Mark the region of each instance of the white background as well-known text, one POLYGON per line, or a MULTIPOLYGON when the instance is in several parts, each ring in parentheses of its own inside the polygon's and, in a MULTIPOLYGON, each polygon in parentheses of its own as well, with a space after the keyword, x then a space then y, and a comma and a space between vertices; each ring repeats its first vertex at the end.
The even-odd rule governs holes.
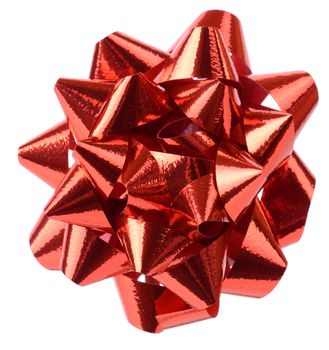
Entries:
POLYGON ((0 204, 1 208, 0 259, 0 349, 13 349, 108 349, 119 348, 163 349, 183 347, 187 349, 213 348, 228 349, 329 349, 328 330, 329 297, 328 282, 328 180, 329 97, 328 82, 328 12, 325 7, 327 1, 280 1, 276 0, 258 1, 163 0, 69 1, 0 1, 0 45, 1 181, 0 204), (126 321, 113 281, 108 280, 85 287, 78 287, 59 273, 49 272, 37 264, 30 251, 28 241, 29 233, 52 192, 44 183, 17 164, 17 147, 64 118, 52 87, 59 77, 87 78, 95 42, 114 31, 119 30, 162 49, 168 48, 201 11, 215 8, 227 10, 238 16, 242 23, 254 73, 267 73, 302 69, 311 73, 318 85, 320 100, 318 107, 296 143, 296 149, 317 177, 317 186, 304 236, 299 243, 285 250, 289 263, 286 273, 273 293, 262 299, 256 299, 222 295, 221 310, 217 318, 167 330, 156 335, 137 330, 126 321))

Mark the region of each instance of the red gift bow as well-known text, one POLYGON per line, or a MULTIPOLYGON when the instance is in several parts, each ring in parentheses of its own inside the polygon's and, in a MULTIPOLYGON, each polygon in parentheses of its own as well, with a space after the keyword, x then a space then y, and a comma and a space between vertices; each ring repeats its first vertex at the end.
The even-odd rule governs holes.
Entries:
POLYGON ((56 189, 34 229, 30 239, 32 250, 38 261, 48 269, 61 270, 74 282, 84 285, 114 276, 129 321, 135 326, 149 332, 159 332, 164 328, 217 316, 220 292, 261 297, 270 292, 282 277, 287 265, 281 247, 298 241, 303 231, 315 183, 314 177, 293 149, 294 140, 306 122, 318 99, 315 83, 309 74, 300 72, 252 75, 240 23, 235 16, 227 12, 214 10, 203 13, 196 19, 168 53, 157 49, 119 32, 114 33, 99 42, 96 46, 89 80, 59 79, 55 89, 67 119, 19 148, 19 161, 24 166, 56 189), (68 167, 68 150, 73 150, 74 165, 68 167), (277 109, 267 107, 268 96, 278 105, 277 109))

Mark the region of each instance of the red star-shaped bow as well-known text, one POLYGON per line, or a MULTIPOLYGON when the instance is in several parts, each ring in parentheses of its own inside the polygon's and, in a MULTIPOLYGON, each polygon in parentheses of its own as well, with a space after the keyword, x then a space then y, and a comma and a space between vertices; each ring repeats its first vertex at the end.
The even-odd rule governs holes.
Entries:
POLYGON ((58 79, 55 90, 67 119, 21 147, 19 151, 20 163, 56 189, 31 235, 32 251, 40 263, 49 269, 62 270, 67 277, 81 286, 115 276, 129 322, 146 331, 157 332, 167 327, 215 316, 218 311, 220 292, 262 297, 273 289, 285 271, 287 263, 280 247, 296 242, 302 234, 315 183, 313 176, 293 149, 294 140, 304 125, 317 101, 317 90, 312 78, 304 72, 252 75, 240 23, 236 17, 224 11, 208 11, 199 16, 168 53, 158 50, 117 31, 96 44, 89 80, 58 79), (68 151, 73 150, 74 165, 68 167, 68 151), (267 106, 269 99, 276 102, 277 108, 267 106))

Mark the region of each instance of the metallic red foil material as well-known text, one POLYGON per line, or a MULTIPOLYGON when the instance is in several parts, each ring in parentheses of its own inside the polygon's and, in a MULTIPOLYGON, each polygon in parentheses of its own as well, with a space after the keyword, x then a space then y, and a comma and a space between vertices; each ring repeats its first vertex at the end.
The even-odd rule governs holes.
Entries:
POLYGON ((20 163, 56 189, 32 232, 30 240, 32 250, 37 260, 48 269, 60 270, 76 284, 85 285, 111 277, 115 279, 128 320, 135 326, 148 332, 159 332, 165 328, 217 316, 221 292, 258 297, 266 296, 277 284, 288 266, 281 247, 297 242, 303 231, 315 184, 314 176, 293 149, 293 144, 317 102, 317 89, 310 75, 304 72, 294 72, 257 75, 252 74, 240 21, 230 13, 213 10, 201 14, 167 53, 118 32, 111 34, 96 45, 90 76, 88 80, 58 79, 55 90, 67 119, 19 148, 20 163), (279 109, 270 108, 266 104, 268 95, 276 102, 279 109), (68 151, 73 150, 74 165, 68 166, 68 151))

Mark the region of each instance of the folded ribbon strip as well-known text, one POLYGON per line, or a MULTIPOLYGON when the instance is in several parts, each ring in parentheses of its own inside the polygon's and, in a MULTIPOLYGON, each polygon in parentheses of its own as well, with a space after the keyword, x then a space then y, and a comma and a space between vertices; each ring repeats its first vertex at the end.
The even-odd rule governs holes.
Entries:
POLYGON ((114 276, 129 321, 135 326, 149 332, 158 332, 165 328, 217 316, 220 292, 261 297, 270 292, 282 277, 287 265, 281 247, 298 241, 302 234, 315 184, 314 177, 293 149, 294 140, 303 127, 318 99, 316 86, 309 74, 300 72, 252 75, 240 23, 235 16, 226 12, 213 10, 201 14, 167 54, 117 31, 96 44, 89 80, 59 79, 55 89, 67 119, 19 148, 19 161, 24 166, 56 189, 34 229, 30 239, 32 250, 38 261, 48 269, 60 270, 74 282, 84 285, 114 276), (68 150, 73 150, 74 165, 68 167, 68 150), (268 106, 269 100, 276 103, 276 110, 268 106))

